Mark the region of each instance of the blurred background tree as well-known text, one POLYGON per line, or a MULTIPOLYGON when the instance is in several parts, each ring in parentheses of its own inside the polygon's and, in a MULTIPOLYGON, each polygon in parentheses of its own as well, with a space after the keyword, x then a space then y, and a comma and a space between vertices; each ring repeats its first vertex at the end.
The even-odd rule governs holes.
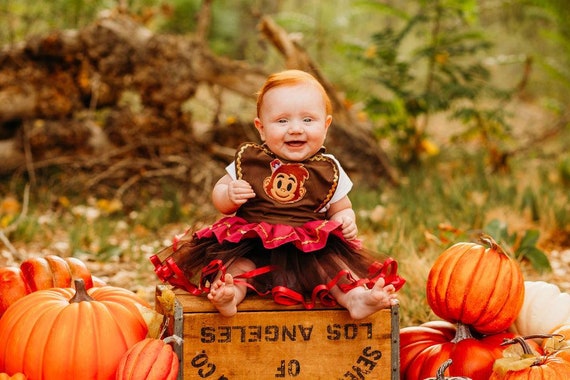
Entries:
MULTIPOLYGON (((497 170, 506 165, 507 158, 517 149, 506 103, 514 98, 534 103, 559 116, 563 128, 568 122, 567 98, 570 94, 570 21, 565 17, 567 4, 564 0, 419 0, 415 1, 333 0, 327 2, 292 0, 211 0, 212 20, 207 39, 211 49, 218 54, 245 61, 270 71, 283 69, 282 58, 259 35, 257 28, 260 15, 269 14, 308 51, 326 75, 345 95, 345 99, 363 119, 368 119, 379 140, 390 142, 394 159, 404 169, 441 149, 433 139, 434 129, 439 128, 437 115, 441 113, 460 121, 458 130, 448 132, 457 144, 477 140, 489 156, 492 166, 497 170)), ((7 47, 32 35, 55 29, 80 28, 95 19, 100 11, 118 8, 129 13, 157 33, 193 34, 198 28, 196 14, 203 0, 55 0, 48 2, 25 0, 0 0, 0 44, 7 47)))

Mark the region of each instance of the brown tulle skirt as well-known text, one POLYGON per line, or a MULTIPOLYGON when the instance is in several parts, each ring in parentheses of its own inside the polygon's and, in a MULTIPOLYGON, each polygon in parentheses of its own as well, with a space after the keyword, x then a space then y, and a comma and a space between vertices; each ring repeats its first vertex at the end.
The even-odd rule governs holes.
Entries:
POLYGON ((256 223, 248 223, 237 217, 227 217, 211 226, 183 237, 151 258, 157 274, 161 279, 196 294, 209 291, 209 284, 226 271, 230 271, 238 258, 249 259, 257 269, 240 278, 254 291, 263 295, 271 293, 277 289, 306 298, 315 297, 316 291, 325 290, 327 298, 331 286, 338 285, 344 290, 359 285, 372 286, 378 278, 388 275, 391 282, 399 289, 405 281, 397 275, 397 264, 391 259, 389 268, 379 262, 386 260, 385 256, 363 249, 358 240, 347 241, 343 236, 338 223, 330 221, 320 221, 299 227, 279 226, 256 223), (309 241, 319 244, 302 244, 309 241))

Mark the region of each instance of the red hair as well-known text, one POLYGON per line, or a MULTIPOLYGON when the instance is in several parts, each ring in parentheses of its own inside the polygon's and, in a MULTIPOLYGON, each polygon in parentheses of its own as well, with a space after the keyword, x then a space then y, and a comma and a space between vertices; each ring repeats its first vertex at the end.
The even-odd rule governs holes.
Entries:
POLYGON ((263 97, 270 89, 282 86, 288 86, 306 83, 313 83, 321 93, 325 102, 326 113, 330 115, 332 112, 332 106, 331 101, 323 86, 315 77, 308 73, 300 70, 286 70, 278 73, 271 74, 257 94, 257 116, 260 117, 260 112, 263 102, 263 97))

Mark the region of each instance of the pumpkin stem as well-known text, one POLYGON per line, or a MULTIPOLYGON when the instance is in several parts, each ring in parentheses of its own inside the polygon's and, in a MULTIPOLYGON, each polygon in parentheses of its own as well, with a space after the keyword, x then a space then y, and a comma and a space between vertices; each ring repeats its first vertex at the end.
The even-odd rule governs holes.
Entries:
POLYGON ((525 337, 517 336, 516 338, 510 339, 505 338, 501 344, 502 346, 505 345, 515 344, 517 343, 522 347, 523 353, 523 354, 528 355, 532 355, 533 353, 530 347, 527 342, 526 343, 525 337))
POLYGON ((183 342, 183 338, 180 337, 176 335, 172 335, 163 339, 163 342, 166 344, 174 343, 178 345, 181 345, 183 342))
POLYGON ((501 253, 506 255, 505 251, 502 249, 490 235, 483 233, 481 233, 480 238, 480 240, 484 243, 488 245, 491 250, 500 252, 501 253))
POLYGON ((533 353, 530 347, 526 341, 528 339, 542 339, 551 338, 557 335, 555 334, 533 334, 535 335, 519 336, 512 339, 505 338, 501 344, 502 345, 508 345, 518 343, 522 346, 523 353, 528 355, 532 355, 533 353))
POLYGON ((84 301, 88 301, 89 302, 94 301, 94 300, 87 292, 84 281, 84 280, 80 278, 74 280, 74 284, 76 292, 74 296, 68 301, 71 303, 76 303, 84 301))
MULTIPOLYGON (((548 338, 554 336, 551 334, 537 334, 535 335, 531 335, 520 337, 522 336, 518 336, 512 339, 507 339, 505 338, 501 344, 502 345, 514 344, 516 343, 520 344, 523 350, 523 355, 533 356, 534 354, 526 341, 526 339, 544 338, 548 338)), ((541 358, 537 357, 533 364, 530 366, 536 366, 541 364, 541 358)))
POLYGON ((449 359, 444 362, 441 365, 436 372, 436 380, 443 380, 445 379, 444 374, 448 367, 449 368, 450 367, 452 363, 452 359, 449 359))
POLYGON ((456 343, 461 341, 465 339, 473 338, 468 326, 462 323, 457 323, 456 326, 456 332, 454 337, 451 341, 452 343, 456 343))

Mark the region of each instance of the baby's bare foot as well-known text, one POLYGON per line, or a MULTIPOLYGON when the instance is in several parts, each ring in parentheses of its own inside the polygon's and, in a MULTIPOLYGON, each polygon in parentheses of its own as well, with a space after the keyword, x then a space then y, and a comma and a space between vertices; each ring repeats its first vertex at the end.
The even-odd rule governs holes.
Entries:
POLYGON ((348 299, 346 307, 353 319, 363 319, 382 309, 389 308, 398 303, 394 286, 390 284, 386 286, 385 285, 384 279, 380 278, 370 290, 363 287, 357 287, 351 290, 346 294, 348 299))
POLYGON ((208 293, 207 297, 221 314, 228 317, 235 315, 237 312, 236 289, 233 278, 230 274, 226 274, 223 281, 220 279, 215 281, 211 286, 210 292, 208 293))

